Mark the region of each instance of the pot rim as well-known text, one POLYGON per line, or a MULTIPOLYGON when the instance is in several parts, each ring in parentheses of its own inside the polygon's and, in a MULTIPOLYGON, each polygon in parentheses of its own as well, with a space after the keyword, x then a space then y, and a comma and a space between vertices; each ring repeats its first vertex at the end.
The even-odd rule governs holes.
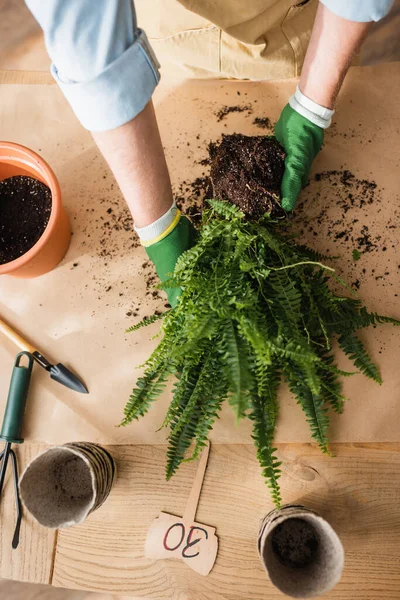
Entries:
POLYGON ((61 198, 61 189, 57 178, 53 170, 45 160, 33 150, 23 145, 12 142, 0 141, 0 162, 5 162, 6 155, 1 156, 1 151, 13 150, 17 152, 19 156, 9 156, 9 158, 20 162, 21 164, 31 168, 36 168, 42 177, 46 185, 50 188, 52 201, 50 218, 42 234, 36 243, 25 253, 21 256, 9 262, 0 265, 0 275, 5 274, 9 274, 30 262, 46 244, 51 235, 62 209, 61 198))

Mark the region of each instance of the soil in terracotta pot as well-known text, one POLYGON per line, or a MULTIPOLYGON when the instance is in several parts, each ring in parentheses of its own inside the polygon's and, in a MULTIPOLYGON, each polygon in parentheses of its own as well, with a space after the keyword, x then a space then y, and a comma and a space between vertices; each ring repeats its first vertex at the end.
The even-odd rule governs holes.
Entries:
POLYGON ((45 184, 33 178, 26 176, 14 176, 0 182, 0 264, 8 263, 20 257, 33 247, 43 233, 49 221, 52 203, 51 191, 45 184))
POLYGON ((298 518, 292 518, 284 521, 276 527, 273 533, 272 542, 272 549, 282 564, 292 568, 302 568, 313 562, 317 553, 319 544, 318 537, 314 528, 306 520, 298 518))
POLYGON ((247 136, 240 134, 224 135, 220 144, 210 144, 212 196, 217 199, 228 201, 238 206, 250 220, 256 220, 268 213, 272 217, 284 217, 285 213, 280 205, 280 188, 285 166, 285 152, 276 139, 264 136, 247 136))

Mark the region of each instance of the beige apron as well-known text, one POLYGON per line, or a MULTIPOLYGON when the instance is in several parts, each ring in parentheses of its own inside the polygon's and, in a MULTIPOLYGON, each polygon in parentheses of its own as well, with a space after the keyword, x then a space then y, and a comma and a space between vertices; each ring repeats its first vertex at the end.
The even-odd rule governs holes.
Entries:
POLYGON ((301 71, 318 3, 317 0, 296 1, 292 0, 135 0, 139 26, 147 32, 164 73, 198 78, 232 78, 256 80, 277 79, 297 76, 301 71))

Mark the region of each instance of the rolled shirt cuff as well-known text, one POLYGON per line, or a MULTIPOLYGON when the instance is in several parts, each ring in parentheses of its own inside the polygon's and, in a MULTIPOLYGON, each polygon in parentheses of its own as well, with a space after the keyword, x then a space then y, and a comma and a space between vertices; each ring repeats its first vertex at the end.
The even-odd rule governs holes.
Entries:
POLYGON ((133 44, 119 57, 92 80, 81 82, 76 82, 63 79, 53 63, 51 72, 81 123, 86 129, 96 132, 114 129, 130 121, 142 111, 149 101, 160 78, 158 61, 149 43, 146 34, 138 28, 138 34, 133 44))
POLYGON ((385 17, 389 12, 395 0, 320 0, 331 12, 347 20, 358 22, 367 22, 378 21, 385 17))

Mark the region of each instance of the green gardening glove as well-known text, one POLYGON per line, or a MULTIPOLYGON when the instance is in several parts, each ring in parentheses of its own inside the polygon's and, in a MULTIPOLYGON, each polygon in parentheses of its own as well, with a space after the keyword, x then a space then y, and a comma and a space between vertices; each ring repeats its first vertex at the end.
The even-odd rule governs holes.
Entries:
POLYGON ((322 147, 324 136, 324 129, 315 124, 308 119, 297 112, 288 103, 283 110, 279 119, 275 127, 275 136, 286 152, 285 169, 281 187, 282 206, 284 210, 289 211, 294 209, 299 194, 302 187, 308 183, 311 166, 314 159, 322 147))
MULTIPOLYGON (((160 240, 145 247, 146 252, 149 258, 155 265, 157 274, 163 284, 172 274, 179 256, 185 251, 192 247, 194 243, 197 231, 187 217, 180 215, 178 222, 168 234, 160 240)), ((167 288, 166 291, 169 302, 173 308, 176 306, 181 292, 181 288, 167 288)))

